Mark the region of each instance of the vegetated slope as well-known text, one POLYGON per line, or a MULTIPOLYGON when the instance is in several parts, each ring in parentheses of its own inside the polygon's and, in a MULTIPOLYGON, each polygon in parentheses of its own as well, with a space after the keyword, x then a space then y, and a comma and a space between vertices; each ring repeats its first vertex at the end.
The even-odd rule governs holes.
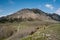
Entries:
POLYGON ((49 25, 51 26, 41 28, 36 32, 32 35, 30 35, 24 38, 20 39, 21 40, 60 40, 60 24, 56 24, 52 25, 49 25))
POLYGON ((0 30, 0 36, 1 34, 0 39, 13 40, 20 40, 20 39, 29 35, 31 35, 36 32, 39 28, 42 28, 45 24, 47 26, 53 23, 48 22, 38 21, 26 21, 28 22, 24 22, 18 23, 19 22, 9 23, 4 23, 6 24, 2 23, 0 24, 0 28, 3 30, 0 30))
POLYGON ((5 40, 48 40, 46 39, 51 40, 59 40, 60 34, 59 30, 60 32, 60 26, 59 28, 60 24, 56 23, 48 22, 34 21, 33 22, 31 21, 29 22, 23 22, 19 23, 19 26, 17 26, 17 32, 11 36, 6 38, 5 40))
POLYGON ((7 38, 11 36, 15 33, 16 33, 17 30, 16 27, 18 24, 14 23, 0 23, 0 40, 7 38))

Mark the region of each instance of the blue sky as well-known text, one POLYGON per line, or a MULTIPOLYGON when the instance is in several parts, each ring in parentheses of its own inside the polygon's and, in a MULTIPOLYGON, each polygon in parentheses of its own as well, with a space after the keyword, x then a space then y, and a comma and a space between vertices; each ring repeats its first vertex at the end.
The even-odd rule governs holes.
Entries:
POLYGON ((3 16, 11 14, 17 12, 17 11, 22 9, 25 8, 37 8, 43 10, 45 12, 52 13, 56 13, 60 15, 60 0, 0 0, 0 17, 3 16))

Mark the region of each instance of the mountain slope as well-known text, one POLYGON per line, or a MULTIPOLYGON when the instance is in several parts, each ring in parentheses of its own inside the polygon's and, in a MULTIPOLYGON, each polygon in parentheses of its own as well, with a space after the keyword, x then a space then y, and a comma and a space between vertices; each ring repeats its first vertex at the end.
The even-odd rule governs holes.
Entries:
POLYGON ((51 15, 44 12, 38 9, 23 9, 13 14, 9 15, 5 17, 2 18, 4 19, 0 18, 0 20, 1 23, 2 21, 1 20, 6 21, 12 22, 15 21, 31 21, 35 20, 46 21, 54 21, 55 19, 59 21, 57 18, 58 18, 56 15, 56 18, 52 16, 54 16, 55 15, 51 15), (53 17, 53 18, 52 19, 52 17, 53 17))
POLYGON ((60 15, 54 13, 49 15, 49 16, 53 19, 57 21, 60 21, 60 15))
POLYGON ((3 17, 0 18, 0 40, 46 40, 44 39, 48 40, 52 39, 50 40, 59 40, 60 36, 60 31, 59 33, 60 28, 59 25, 60 27, 59 19, 60 21, 60 16, 56 14, 48 14, 38 9, 23 9, 13 14, 3 17), (52 31, 51 32, 51 30, 52 30, 52 31), (50 34, 49 35, 49 33, 50 33, 50 34), (56 36, 55 37, 55 35, 56 35, 56 36))
POLYGON ((50 27, 45 27, 45 30, 44 27, 40 29, 32 35, 30 35, 24 38, 20 39, 21 40, 60 40, 60 31, 59 33, 60 29, 60 26, 59 28, 60 24, 55 24, 53 25, 48 26, 50 27))

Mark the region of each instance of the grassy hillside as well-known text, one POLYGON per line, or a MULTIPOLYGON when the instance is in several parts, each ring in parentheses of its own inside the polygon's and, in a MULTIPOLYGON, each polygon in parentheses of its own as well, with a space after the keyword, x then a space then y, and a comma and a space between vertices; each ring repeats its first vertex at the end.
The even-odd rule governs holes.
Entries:
POLYGON ((36 32, 32 35, 30 35, 24 38, 20 39, 21 40, 60 40, 60 24, 54 24, 47 27, 43 28, 41 28, 36 32))
POLYGON ((24 22, 20 22, 6 23, 0 23, 0 39, 3 40, 59 40, 60 36, 60 31, 59 33, 60 29, 60 24, 58 23, 49 22, 43 21, 26 21, 24 22), (1 31, 1 29, 2 29, 2 30, 1 31))

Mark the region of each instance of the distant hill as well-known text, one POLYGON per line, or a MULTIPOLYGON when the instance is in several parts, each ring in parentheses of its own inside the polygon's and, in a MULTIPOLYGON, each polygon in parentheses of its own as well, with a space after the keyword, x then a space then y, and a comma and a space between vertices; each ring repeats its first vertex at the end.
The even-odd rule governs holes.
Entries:
POLYGON ((43 21, 60 21, 60 16, 56 14, 50 14, 46 13, 39 9, 30 9, 26 8, 26 9, 19 10, 19 11, 13 14, 9 15, 5 17, 1 17, 0 20, 0 22, 4 22, 8 21, 8 22, 21 21, 32 21, 36 20, 43 21))
POLYGON ((60 21, 60 15, 59 15, 55 13, 51 14, 48 15, 54 20, 59 21, 60 21))

